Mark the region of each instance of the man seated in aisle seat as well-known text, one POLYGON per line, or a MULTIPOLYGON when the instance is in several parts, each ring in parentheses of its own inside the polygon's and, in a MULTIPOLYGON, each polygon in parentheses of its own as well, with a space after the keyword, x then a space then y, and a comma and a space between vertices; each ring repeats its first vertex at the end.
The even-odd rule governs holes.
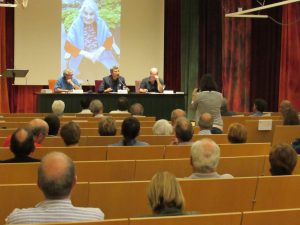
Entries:
POLYGON ((37 204, 35 207, 31 208, 20 209, 16 208, 5 220, 6 224, 30 224, 53 223, 64 222, 87 221, 95 221, 104 219, 104 214, 99 208, 74 207, 70 199, 72 190, 76 184, 77 177, 75 171, 75 166, 71 159, 65 154, 57 152, 51 152, 44 157, 41 162, 38 169, 38 186, 45 196, 45 200, 37 204))
POLYGON ((184 110, 180 109, 174 109, 171 113, 171 123, 174 127, 177 119, 177 118, 182 117, 186 117, 186 112, 184 110))
POLYGON ((193 171, 193 173, 188 177, 186 177, 190 179, 213 178, 233 178, 233 176, 229 174, 226 174, 220 175, 217 171, 216 172, 220 157, 220 148, 213 140, 205 138, 203 139, 198 141, 193 144, 191 148, 191 160, 190 160, 193 171))
MULTIPOLYGON (((28 128, 31 129, 34 136, 35 147, 41 147, 41 144, 45 138, 48 134, 49 129, 48 125, 44 120, 40 119, 32 119, 28 124, 28 128)), ((10 143, 11 135, 9 135, 5 140, 3 146, 4 147, 9 147, 10 143)))

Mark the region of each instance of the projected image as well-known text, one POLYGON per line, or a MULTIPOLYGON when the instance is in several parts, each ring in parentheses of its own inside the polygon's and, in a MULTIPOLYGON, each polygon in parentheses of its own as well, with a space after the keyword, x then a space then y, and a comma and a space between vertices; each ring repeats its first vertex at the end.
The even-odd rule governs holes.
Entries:
POLYGON ((62 7, 61 50, 61 68, 62 72, 65 68, 69 68, 73 70, 75 76, 79 79, 84 80, 88 77, 91 79, 100 79, 100 75, 102 76, 108 73, 109 69, 115 65, 119 65, 120 53, 120 28, 121 6, 121 0, 62 0, 62 7))

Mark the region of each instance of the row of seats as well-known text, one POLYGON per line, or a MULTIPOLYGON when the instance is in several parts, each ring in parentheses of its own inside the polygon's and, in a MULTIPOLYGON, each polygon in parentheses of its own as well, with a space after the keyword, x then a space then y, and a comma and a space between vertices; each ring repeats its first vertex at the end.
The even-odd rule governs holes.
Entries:
MULTIPOLYGON (((300 198, 298 192, 300 181, 300 175, 292 175, 294 176, 266 177, 251 177, 228 179, 179 180, 186 202, 185 211, 196 211, 200 213, 214 213, 237 212, 260 210, 265 210, 291 208, 295 208, 300 207, 300 198)), ((72 200, 74 205, 96 207, 101 208, 105 214, 107 219, 120 218, 128 218, 152 214, 147 202, 147 189, 150 181, 127 181, 125 182, 101 182, 79 183, 76 185, 72 194, 72 200)), ((4 218, 15 208, 24 208, 31 207, 43 199, 42 193, 38 189, 37 184, 20 184, 16 185, 0 185, 0 219, 3 223, 4 218)))
MULTIPOLYGON (((65 153, 73 160, 77 161, 120 160, 131 160, 154 159, 162 159, 185 158, 189 158, 190 154, 191 146, 187 145, 151 145, 149 146, 93 146, 67 147, 41 147, 36 149, 31 155, 32 157, 40 159, 48 153, 52 151, 57 151, 65 153)), ((221 152, 221 157, 247 156, 268 155, 270 150, 270 143, 246 143, 244 144, 221 144, 219 145, 221 152)), ((13 157, 12 152, 7 148, 2 147, 0 150, 0 159, 8 159, 13 157)))

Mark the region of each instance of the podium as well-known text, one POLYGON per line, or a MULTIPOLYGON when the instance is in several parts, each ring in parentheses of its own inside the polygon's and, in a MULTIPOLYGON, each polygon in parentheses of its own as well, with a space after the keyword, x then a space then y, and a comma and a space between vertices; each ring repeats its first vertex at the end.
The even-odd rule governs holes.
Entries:
MULTIPOLYGON (((12 79, 16 78, 14 77, 25 78, 27 74, 30 71, 28 70, 23 70, 11 69, 7 69, 3 72, 2 76, 6 78, 14 78, 12 79)), ((26 80, 26 86, 27 84, 27 78, 26 80)))

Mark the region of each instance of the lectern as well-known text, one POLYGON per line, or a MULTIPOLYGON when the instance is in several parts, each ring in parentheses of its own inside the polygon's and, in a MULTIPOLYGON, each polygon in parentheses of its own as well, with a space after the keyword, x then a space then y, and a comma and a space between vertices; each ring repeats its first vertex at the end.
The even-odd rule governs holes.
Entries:
MULTIPOLYGON (((24 70, 10 69, 6 69, 3 73, 3 77, 10 78, 20 77, 21 78, 25 78, 26 76, 29 71, 30 70, 24 70)), ((27 78, 26 80, 26 86, 27 84, 27 78)))

